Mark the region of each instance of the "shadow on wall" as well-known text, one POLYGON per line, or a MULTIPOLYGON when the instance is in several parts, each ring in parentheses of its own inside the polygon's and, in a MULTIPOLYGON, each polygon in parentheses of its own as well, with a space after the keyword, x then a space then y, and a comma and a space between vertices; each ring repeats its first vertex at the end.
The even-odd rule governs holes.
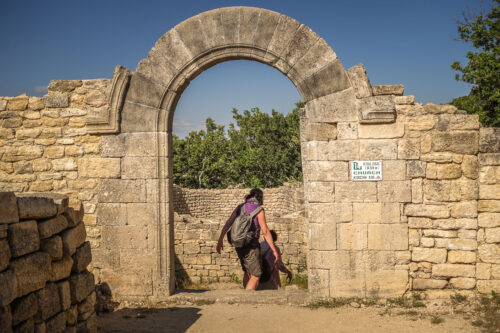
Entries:
POLYGON ((171 333, 185 332, 201 317, 200 308, 190 307, 185 308, 172 307, 163 309, 145 308, 126 308, 110 313, 103 314, 99 316, 99 332, 154 332, 171 333))

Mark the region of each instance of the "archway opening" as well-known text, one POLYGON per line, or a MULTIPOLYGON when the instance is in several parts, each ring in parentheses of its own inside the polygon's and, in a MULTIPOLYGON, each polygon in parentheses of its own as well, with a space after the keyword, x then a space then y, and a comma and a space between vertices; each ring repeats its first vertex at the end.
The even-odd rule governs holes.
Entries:
POLYGON ((307 229, 304 215, 302 173, 300 147, 300 102, 300 97, 294 85, 279 71, 254 61, 234 60, 214 66, 200 74, 183 92, 176 107, 173 123, 173 174, 175 278, 177 289, 224 289, 241 288, 243 273, 235 250, 224 239, 224 249, 220 255, 216 251, 216 245, 222 227, 235 208, 252 187, 263 187, 267 223, 278 235, 277 245, 281 249, 283 264, 294 273, 293 284, 307 289, 307 229))

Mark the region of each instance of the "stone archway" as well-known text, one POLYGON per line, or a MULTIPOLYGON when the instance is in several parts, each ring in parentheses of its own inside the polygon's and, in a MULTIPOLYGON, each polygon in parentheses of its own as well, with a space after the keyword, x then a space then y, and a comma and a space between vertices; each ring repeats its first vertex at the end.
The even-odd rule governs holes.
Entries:
MULTIPOLYGON (((115 72, 110 97, 111 106, 104 120, 89 121, 89 126, 99 132, 119 132, 125 152, 121 166, 121 179, 107 181, 102 184, 101 193, 122 193, 113 200, 135 216, 129 232, 148 232, 148 244, 142 253, 128 249, 122 255, 135 264, 130 267, 120 267, 121 275, 130 276, 128 287, 118 292, 123 298, 150 297, 157 299, 170 294, 174 289, 172 178, 172 129, 173 115, 180 96, 191 80, 208 68, 221 62, 239 59, 254 60, 276 68, 289 78, 297 88, 306 106, 301 122, 301 135, 306 203, 306 215, 308 219, 310 292, 323 296, 400 295, 406 290, 408 279, 407 271, 394 269, 395 250, 407 250, 409 244, 388 248, 375 244, 372 252, 367 252, 368 247, 338 247, 338 235, 341 223, 353 221, 353 202, 377 202, 372 193, 375 183, 356 183, 349 180, 349 161, 359 158, 357 123, 390 123, 395 121, 394 102, 390 93, 374 96, 363 66, 355 66, 347 72, 329 45, 309 28, 284 15, 264 9, 245 7, 230 7, 209 11, 190 18, 176 26, 159 39, 146 58, 139 63, 135 73, 119 67, 115 72), (362 194, 334 198, 334 186, 339 186, 344 192, 357 191, 362 194), (375 269, 379 262, 386 264, 382 270, 375 269)), ((342 235, 355 238, 362 231, 357 224, 342 229, 342 235)), ((382 232, 407 234, 407 227, 397 224, 398 228, 385 228, 382 232)), ((370 159, 384 158, 375 152, 370 159)), ((122 251, 123 244, 117 244, 117 251, 122 251)), ((373 148, 383 154, 384 148, 373 148)))

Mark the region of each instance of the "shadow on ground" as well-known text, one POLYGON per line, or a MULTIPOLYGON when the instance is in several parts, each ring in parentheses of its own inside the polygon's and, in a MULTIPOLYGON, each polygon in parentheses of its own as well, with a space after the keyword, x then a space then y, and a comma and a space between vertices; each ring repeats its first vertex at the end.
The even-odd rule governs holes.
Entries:
POLYGON ((132 332, 136 333, 141 332, 185 332, 201 317, 200 308, 192 307, 171 307, 169 308, 154 309, 142 308, 136 308, 132 309, 128 308, 121 309, 111 313, 106 313, 99 316, 99 332, 105 333, 132 332))

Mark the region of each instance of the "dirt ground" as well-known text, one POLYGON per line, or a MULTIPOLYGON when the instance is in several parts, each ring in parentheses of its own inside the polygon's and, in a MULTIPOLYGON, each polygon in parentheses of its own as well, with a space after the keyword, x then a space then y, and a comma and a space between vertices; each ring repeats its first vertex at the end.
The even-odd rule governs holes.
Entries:
POLYGON ((121 309, 114 312, 100 315, 99 320, 100 332, 218 332, 350 332, 395 332, 399 333, 414 332, 481 332, 470 324, 474 319, 464 319, 464 315, 441 314, 437 316, 445 321, 441 323, 431 323, 431 316, 413 312, 407 309, 378 307, 354 308, 348 305, 337 308, 324 308, 312 309, 298 306, 266 304, 234 304, 217 303, 208 305, 174 305, 161 309, 121 309))

